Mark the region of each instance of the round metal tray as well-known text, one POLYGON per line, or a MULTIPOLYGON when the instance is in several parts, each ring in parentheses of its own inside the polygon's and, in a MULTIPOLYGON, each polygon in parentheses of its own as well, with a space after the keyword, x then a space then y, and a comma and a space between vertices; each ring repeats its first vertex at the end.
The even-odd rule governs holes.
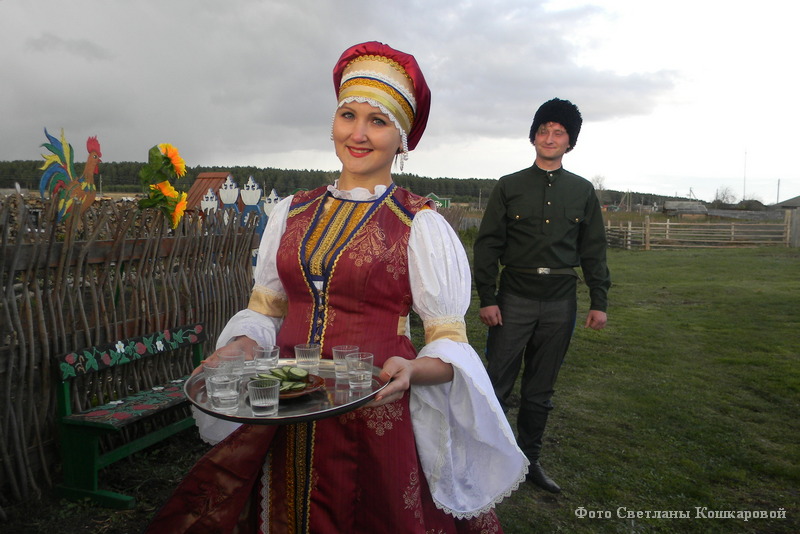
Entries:
MULTIPOLYGON (((318 390, 292 399, 280 399, 277 415, 269 417, 254 417, 250 408, 245 384, 257 373, 251 361, 246 362, 242 383, 242 391, 237 412, 233 414, 220 413, 212 409, 206 391, 204 374, 200 372, 193 375, 184 383, 184 392, 192 404, 202 411, 212 416, 226 420, 248 424, 262 424, 271 425, 303 422, 326 418, 351 411, 369 402, 387 383, 379 379, 380 368, 373 366, 373 377, 371 387, 363 389, 351 389, 347 380, 336 380, 332 360, 321 360, 318 374, 324 381, 324 386, 318 390)), ((295 359, 280 359, 279 366, 296 364, 295 359)))

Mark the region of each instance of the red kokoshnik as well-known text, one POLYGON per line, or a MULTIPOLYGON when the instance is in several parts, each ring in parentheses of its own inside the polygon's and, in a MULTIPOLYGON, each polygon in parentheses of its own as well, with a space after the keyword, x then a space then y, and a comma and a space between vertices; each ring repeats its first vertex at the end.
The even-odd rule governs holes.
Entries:
POLYGON ((339 59, 333 70, 333 80, 336 93, 338 99, 342 85, 342 79, 346 69, 353 61, 366 56, 375 56, 388 59, 395 63, 403 71, 400 75, 407 76, 413 85, 413 98, 415 102, 413 116, 408 117, 411 124, 410 130, 406 131, 409 151, 414 149, 418 143, 426 127, 430 108, 431 94, 422 72, 414 56, 394 49, 389 46, 379 42, 372 41, 355 45, 345 51, 339 59))

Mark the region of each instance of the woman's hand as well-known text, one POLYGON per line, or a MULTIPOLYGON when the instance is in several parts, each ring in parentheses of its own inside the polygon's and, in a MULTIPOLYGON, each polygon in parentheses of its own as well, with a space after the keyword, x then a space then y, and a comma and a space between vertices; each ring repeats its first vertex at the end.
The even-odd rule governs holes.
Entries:
POLYGON ((254 356, 254 349, 258 344, 256 341, 246 336, 240 336, 235 338, 228 344, 214 352, 211 356, 211 358, 216 358, 219 350, 226 349, 239 349, 243 351, 245 355, 245 360, 252 360, 254 356))
POLYGON ((218 352, 223 349, 229 349, 233 348, 242 350, 245 354, 245 360, 253 360, 254 347, 257 346, 257 342, 246 336, 239 336, 229 343, 229 344, 222 347, 203 360, 202 360, 201 365, 196 368, 192 373, 193 375, 201 371, 203 362, 216 360, 218 352))
POLYGON ((451 381, 453 377, 453 370, 451 365, 437 358, 429 357, 423 357, 412 360, 408 360, 398 356, 393 356, 386 361, 379 375, 380 380, 389 382, 367 406, 374 408, 401 399, 412 384, 421 384, 430 385, 443 383, 451 381))
POLYGON ((386 361, 379 375, 381 380, 389 384, 380 391, 373 401, 366 406, 371 407, 376 407, 393 402, 402 398, 406 390, 408 390, 411 384, 412 369, 414 360, 408 360, 398 356, 393 356, 386 361))

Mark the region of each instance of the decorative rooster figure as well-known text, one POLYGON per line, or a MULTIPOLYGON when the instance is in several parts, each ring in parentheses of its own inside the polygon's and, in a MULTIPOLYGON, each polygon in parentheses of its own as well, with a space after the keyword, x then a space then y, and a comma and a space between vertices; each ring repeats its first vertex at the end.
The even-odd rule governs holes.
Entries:
POLYGON ((44 171, 40 183, 40 193, 45 199, 45 192, 49 190, 50 198, 58 197, 58 221, 72 213, 76 199, 81 202, 79 215, 83 214, 94 202, 96 195, 96 188, 93 175, 99 172, 98 165, 101 161, 102 156, 99 143, 96 137, 88 137, 87 144, 88 158, 82 174, 77 177, 74 165, 74 154, 72 146, 66 142, 63 128, 59 140, 49 134, 45 127, 45 134, 50 142, 40 145, 50 151, 51 155, 42 155, 45 160, 44 165, 39 169, 44 171))

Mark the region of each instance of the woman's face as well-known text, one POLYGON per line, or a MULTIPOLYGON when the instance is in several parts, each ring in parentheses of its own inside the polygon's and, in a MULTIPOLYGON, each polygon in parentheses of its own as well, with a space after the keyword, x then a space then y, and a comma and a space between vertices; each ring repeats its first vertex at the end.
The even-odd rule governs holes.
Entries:
POLYGON ((394 157, 402 146, 401 134, 389 117, 378 109, 367 103, 350 102, 344 104, 337 110, 333 125, 333 137, 336 153, 343 165, 342 178, 353 177, 361 180, 368 179, 383 182, 391 178, 391 167, 394 157))

